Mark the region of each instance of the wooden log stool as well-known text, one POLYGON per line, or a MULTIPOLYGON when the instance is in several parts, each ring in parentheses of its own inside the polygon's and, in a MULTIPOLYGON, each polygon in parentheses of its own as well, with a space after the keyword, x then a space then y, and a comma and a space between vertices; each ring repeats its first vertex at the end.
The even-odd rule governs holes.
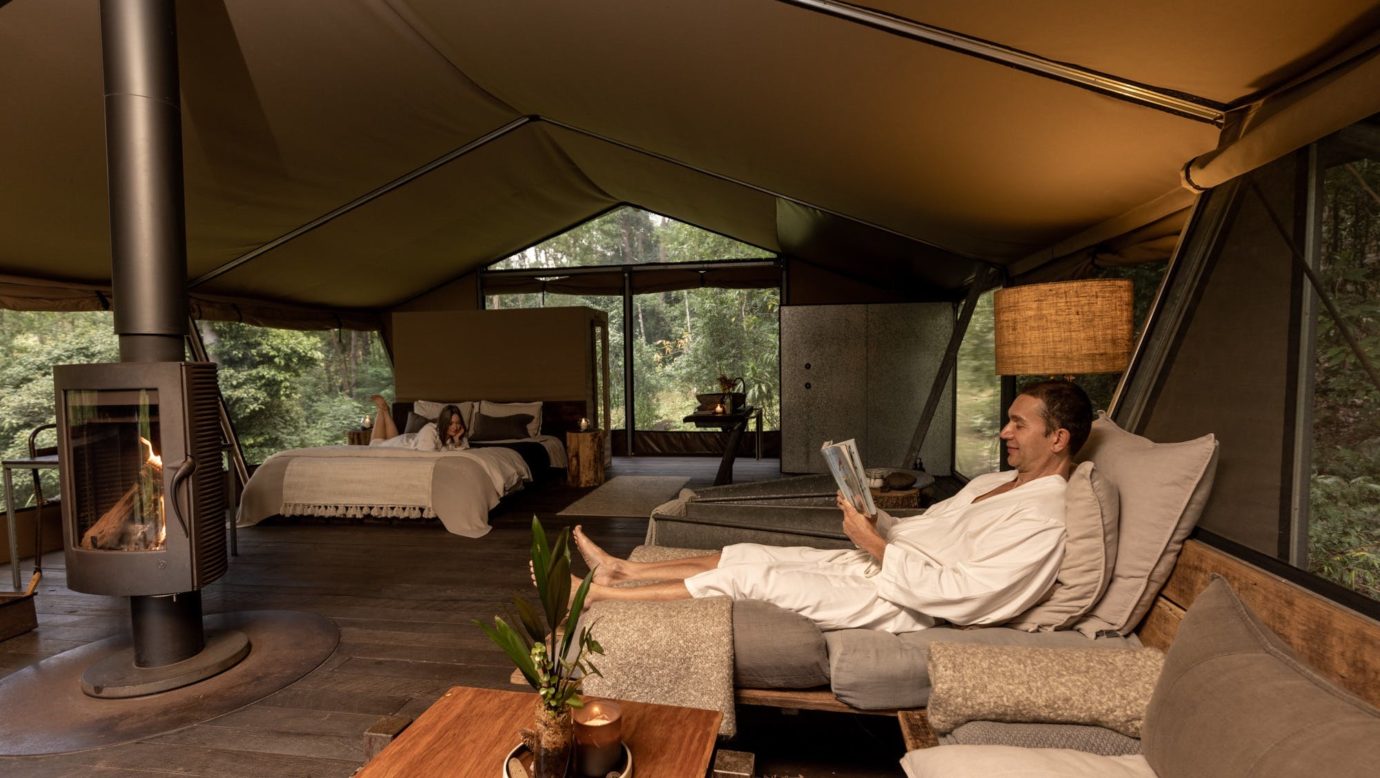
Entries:
POLYGON ((605 478, 604 463, 604 434, 602 430, 589 430, 587 431, 570 431, 566 433, 567 461, 567 482, 569 486, 585 488, 598 486, 604 483, 605 478))

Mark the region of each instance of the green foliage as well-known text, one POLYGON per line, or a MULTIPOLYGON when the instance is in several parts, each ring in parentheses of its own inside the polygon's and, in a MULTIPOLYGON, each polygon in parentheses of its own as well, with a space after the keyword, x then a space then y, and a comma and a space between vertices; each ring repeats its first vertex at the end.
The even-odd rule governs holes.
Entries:
MULTIPOLYGON (((1375 599, 1380 599, 1380 467, 1380 393, 1363 369, 1358 355, 1348 345, 1337 322, 1324 312, 1318 315, 1314 357, 1312 473, 1309 498, 1309 570, 1375 599)), ((1360 159, 1330 167, 1325 174, 1319 271, 1324 291, 1336 304, 1371 363, 1380 361, 1380 198, 1380 161, 1360 159)))
MULTIPOLYGON (((694 429, 679 420, 693 408, 695 393, 714 391, 716 377, 721 373, 744 378, 749 402, 764 409, 764 428, 779 428, 779 290, 704 289, 640 294, 634 297, 632 330, 635 422, 638 429, 694 429)), ((631 208, 620 208, 493 266, 497 269, 553 268, 621 264, 770 258, 770 253, 705 230, 631 208)), ((623 366, 623 297, 519 294, 489 296, 485 304, 491 308, 558 306, 587 306, 604 311, 609 316, 611 413, 614 427, 622 428, 626 394, 623 366)))
MULTIPOLYGON (((26 457, 29 432, 38 425, 55 423, 55 398, 52 378, 54 365, 118 361, 118 347, 111 314, 104 312, 63 313, 10 311, 0 310, 0 417, 0 444, 5 458, 26 457)), ((16 507, 33 503, 33 480, 21 473, 14 481, 16 507)), ((58 493, 57 473, 49 471, 42 474, 45 494, 51 497, 58 493)), ((39 441, 39 445, 52 445, 53 433, 48 431, 39 441)))
POLYGON ((389 392, 392 382, 391 367, 374 333, 350 331, 298 331, 267 328, 232 322, 202 322, 201 328, 210 356, 219 364, 219 381, 247 459, 254 463, 284 449, 340 444, 347 430, 358 427, 361 417, 374 411, 369 396, 389 392))
POLYGON ((583 706, 580 691, 583 676, 600 673, 588 655, 605 653, 588 626, 577 629, 593 574, 592 570, 584 577, 572 600, 571 587, 569 530, 563 530, 554 544, 550 544, 535 514, 532 522, 531 569, 538 593, 539 610, 519 596, 514 598, 517 617, 514 621, 521 629, 515 628, 500 616, 495 616, 492 626, 475 619, 475 624, 508 655, 527 681, 539 694, 545 710, 556 716, 565 708, 583 706), (561 625, 560 630, 553 630, 549 625, 561 625))
POLYGON ((1363 476, 1347 479, 1331 475, 1315 475, 1311 481, 1311 509, 1309 531, 1309 571, 1374 599, 1380 599, 1380 485, 1373 477, 1363 476))

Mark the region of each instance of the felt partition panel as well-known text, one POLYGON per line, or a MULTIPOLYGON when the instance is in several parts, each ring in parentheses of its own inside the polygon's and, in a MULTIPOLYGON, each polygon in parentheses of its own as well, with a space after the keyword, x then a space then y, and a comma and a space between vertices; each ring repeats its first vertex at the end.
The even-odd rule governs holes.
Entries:
POLYGON ((604 313, 588 308, 547 308, 480 311, 440 311, 393 313, 392 327, 396 396, 398 400, 411 401, 422 399, 440 401, 472 400, 513 401, 540 400, 583 400, 592 404, 594 379, 593 323, 604 320, 604 313))

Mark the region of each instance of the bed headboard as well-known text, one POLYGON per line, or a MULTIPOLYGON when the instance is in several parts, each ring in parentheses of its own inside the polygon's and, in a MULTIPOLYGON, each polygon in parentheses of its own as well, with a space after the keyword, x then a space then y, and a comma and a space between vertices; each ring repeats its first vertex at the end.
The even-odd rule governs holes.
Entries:
MULTIPOLYGON (((585 401, 558 400, 556 401, 542 401, 542 433, 563 439, 566 432, 578 429, 579 420, 587 414, 585 401)), ((413 402, 395 402, 392 406, 392 415, 399 431, 405 430, 407 417, 413 408, 413 402)))

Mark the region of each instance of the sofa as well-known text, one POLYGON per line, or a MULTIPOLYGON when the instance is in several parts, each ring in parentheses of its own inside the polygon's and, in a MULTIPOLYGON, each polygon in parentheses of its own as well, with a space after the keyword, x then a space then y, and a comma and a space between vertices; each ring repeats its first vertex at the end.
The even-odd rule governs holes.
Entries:
MULTIPOLYGON (((1010 624, 973 629, 945 625, 902 635, 859 629, 823 633, 809 620, 766 603, 747 601, 733 602, 734 670, 740 699, 751 699, 755 690, 803 690, 827 688, 845 710, 890 711, 922 707, 929 701, 928 646, 935 641, 1048 648, 1128 649, 1141 645, 1133 631, 1149 611, 1210 495, 1217 461, 1218 442, 1210 435, 1180 443, 1157 443, 1127 432, 1105 417, 1097 419, 1068 489, 1068 546, 1057 583, 1046 599, 1010 624)), ((847 546, 832 499, 819 506, 771 503, 769 509, 757 509, 750 503, 725 504, 713 490, 683 496, 653 512, 647 543, 708 549, 740 541, 782 545, 847 546)), ((790 697, 773 694, 762 698, 789 705, 790 697)))
MULTIPOLYGON (((970 727, 975 716, 1001 723, 992 733, 1045 731, 1053 737, 1069 729, 1135 731, 1140 753, 1111 755, 1066 748, 963 744, 912 750, 901 761, 909 778, 963 778, 967 776, 1126 776, 1130 778, 1322 776, 1375 776, 1380 730, 1380 711, 1298 658, 1297 653, 1246 606, 1223 578, 1215 577, 1184 615, 1173 642, 1153 676, 1148 696, 1144 691, 1145 657, 1134 657, 1139 651, 1116 652, 1124 663, 1110 662, 1100 677, 1081 679, 1082 687, 1062 694, 1063 705, 1050 702, 1061 695, 1046 682, 1059 663, 1082 669, 1087 657, 1078 649, 1038 660, 1051 665, 1027 682, 1014 681, 1010 659, 956 646, 935 653, 944 659, 931 666, 935 688, 928 719, 943 734, 959 724, 970 727)), ((1360 651, 1374 649, 1354 633, 1334 637, 1360 651)), ((1314 639, 1327 640, 1335 636, 1315 634, 1314 639)))

